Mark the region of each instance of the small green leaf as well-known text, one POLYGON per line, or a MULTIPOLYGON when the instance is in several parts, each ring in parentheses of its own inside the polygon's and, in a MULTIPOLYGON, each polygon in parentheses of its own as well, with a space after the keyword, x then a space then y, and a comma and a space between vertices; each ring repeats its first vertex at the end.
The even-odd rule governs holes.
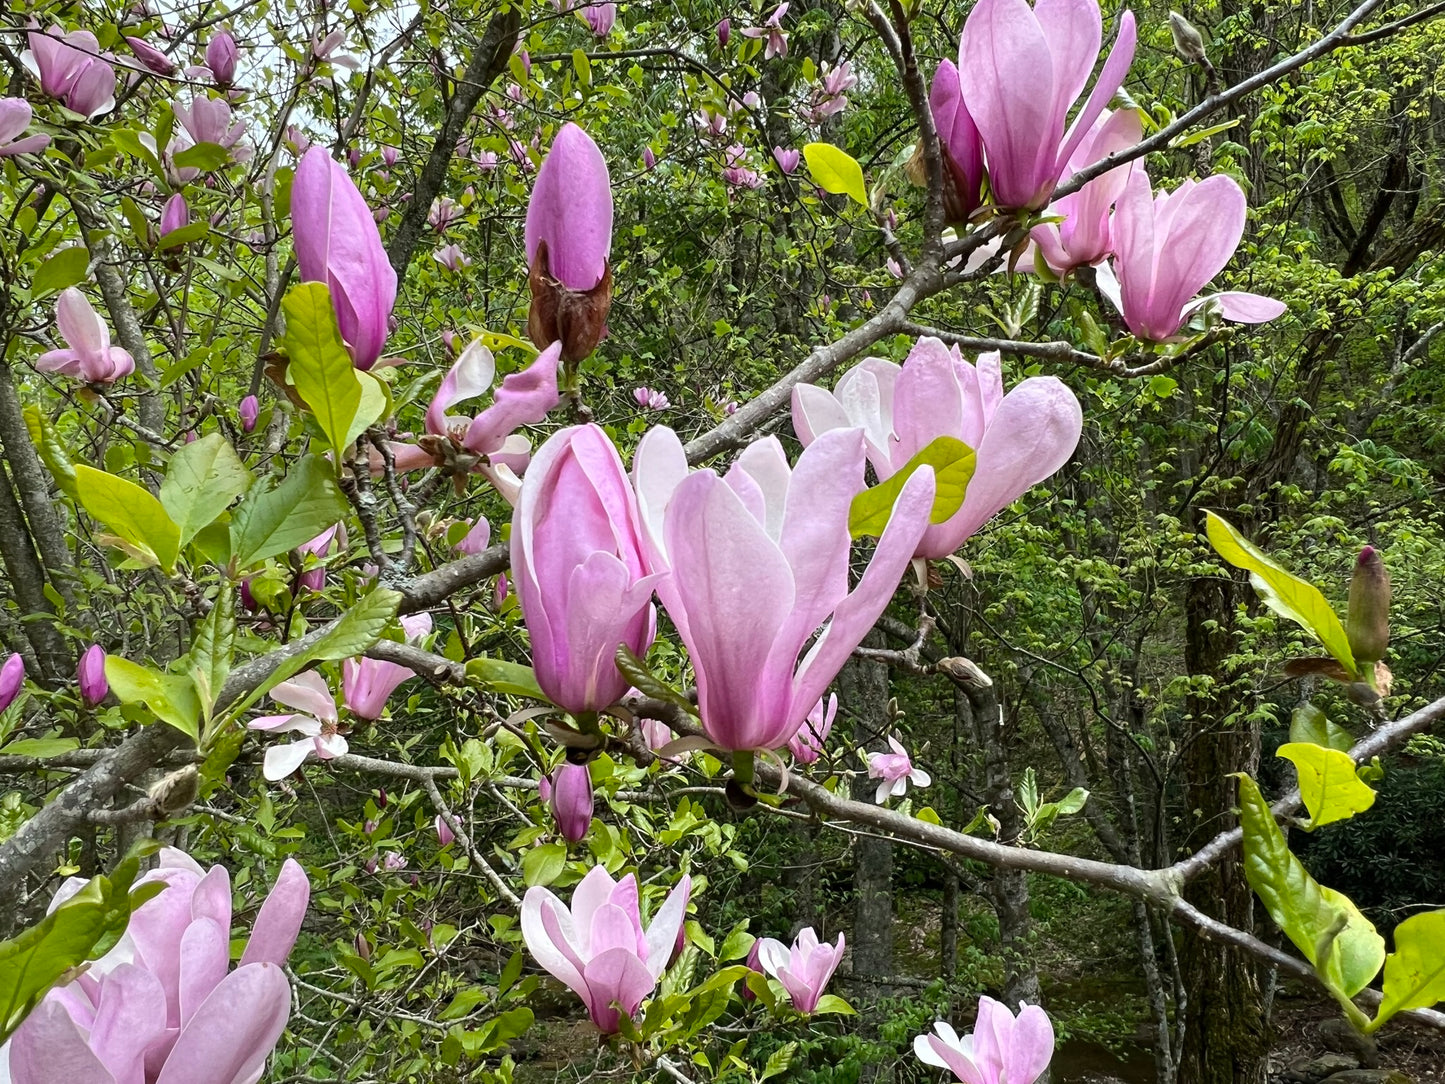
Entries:
POLYGON ((238 569, 246 569, 265 559, 284 553, 308 541, 338 521, 345 513, 347 505, 336 484, 332 468, 316 456, 309 456, 294 464, 283 481, 274 487, 257 486, 250 491, 237 509, 231 524, 232 549, 238 569))
POLYGON ((24 756, 44 759, 65 754, 80 747, 80 742, 73 738, 28 738, 13 741, 0 748, 0 756, 24 756))
POLYGON ((1398 924, 1394 929, 1395 952, 1387 957, 1384 965, 1383 998, 1377 1013, 1368 1030, 1373 1032, 1394 1015, 1404 1010, 1428 1008, 1445 999, 1445 909, 1415 915, 1398 924))
POLYGON ((160 502, 144 488, 117 476, 83 465, 74 466, 78 496, 83 506, 94 518, 168 574, 173 573, 180 546, 180 531, 160 502))
POLYGON ((105 664, 106 678, 112 692, 125 704, 143 704, 158 717, 198 742, 201 705, 194 685, 190 677, 159 672, 117 656, 107 656, 105 664))
POLYGON ((1305 703, 1296 707, 1292 715, 1289 737, 1290 743, 1310 743, 1347 753, 1355 742, 1349 732, 1330 721, 1322 710, 1312 704, 1305 703))
POLYGON ((42 461, 55 479, 62 492, 75 501, 79 500, 75 471, 67 452, 59 440, 49 419, 36 405, 27 405, 23 412, 28 433, 42 461))
POLYGON ((573 50, 572 55, 573 66, 580 86, 584 88, 590 88, 592 81, 591 63, 584 50, 579 48, 573 50))
POLYGON ((1242 774, 1239 780, 1246 878, 1278 925, 1309 960, 1339 999, 1348 1000, 1365 987, 1376 976, 1385 958, 1385 941, 1347 896, 1319 884, 1292 853, 1255 781, 1242 774))
POLYGON ((941 436, 928 443, 905 464, 903 468, 878 485, 864 490, 854 497, 850 508, 849 527, 852 537, 880 536, 887 525, 898 497, 909 477, 923 464, 932 467, 935 479, 935 497, 929 522, 936 524, 944 522, 956 514, 963 503, 976 463, 975 451, 956 438, 941 436))
POLYGON ((541 700, 547 699, 537 683, 533 668, 504 660, 483 657, 469 660, 466 665, 467 677, 497 692, 541 700))
POLYGON ((60 250, 50 257, 35 273, 31 281, 32 300, 38 300, 77 284, 85 279, 89 260, 89 252, 83 245, 60 250))
POLYGON ((643 660, 636 655, 624 644, 619 644, 615 656, 615 663, 619 671, 643 696, 675 704, 691 714, 697 715, 698 709, 688 698, 654 675, 643 660))
POLYGON ((1251 582, 1267 607, 1314 633, 1333 657, 1352 675, 1358 672, 1342 623, 1328 602, 1316 587, 1286 571, 1246 539, 1221 517, 1209 511, 1207 515, 1206 531, 1209 541, 1225 561, 1250 573, 1251 582))
POLYGON ((1369 808, 1374 804, 1376 792, 1358 778, 1354 760, 1346 753, 1316 744, 1292 742, 1281 746, 1276 754, 1295 763, 1301 795, 1311 819, 1310 829, 1347 819, 1369 808))
POLYGON ((327 285, 311 281, 293 286, 282 299, 282 306, 286 319, 286 333, 281 343, 289 359, 288 374, 336 453, 338 467, 341 453, 347 446, 347 436, 362 404, 363 390, 351 357, 341 336, 327 285))
POLYGON ((203 528, 220 516, 232 502, 250 487, 254 479, 228 441, 220 433, 211 433, 183 446, 171 457, 160 491, 160 502, 179 529, 181 545, 185 545, 203 528))
POLYGON ((797 1042, 789 1042, 776 1050, 768 1057, 763 1070, 758 1078, 758 1082, 765 1081, 776 1076, 786 1073, 790 1066, 797 1049, 797 1042))
POLYGON ((839 996, 831 994, 825 994, 820 999, 814 1011, 815 1015, 826 1014, 857 1015, 856 1011, 846 1000, 839 996))
POLYGON ((234 610, 236 592, 228 581, 222 581, 210 611, 198 625, 189 654, 191 675, 200 699, 203 715, 210 720, 215 699, 229 676, 233 659, 236 628, 234 610))
POLYGON ((550 885, 562 874, 566 865, 566 846, 561 843, 550 843, 537 846, 531 849, 523 856, 522 869, 524 883, 529 887, 550 885))
POLYGON ((846 194, 856 202, 866 208, 868 203, 866 184, 860 164, 844 151, 828 143, 815 142, 806 145, 803 150, 806 162, 814 182, 826 191, 835 194, 846 194))
POLYGON ((212 171, 223 167, 231 161, 231 151, 218 143, 201 142, 175 154, 173 160, 176 167, 181 169, 196 168, 204 172, 212 171))

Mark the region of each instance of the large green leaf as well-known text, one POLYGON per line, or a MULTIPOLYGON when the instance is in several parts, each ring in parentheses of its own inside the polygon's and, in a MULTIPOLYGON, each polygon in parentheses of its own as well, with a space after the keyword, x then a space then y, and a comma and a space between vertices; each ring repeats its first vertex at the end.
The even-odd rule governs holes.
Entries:
POLYGON ((543 700, 548 699, 537 683, 534 670, 530 667, 505 660, 483 657, 467 661, 466 670, 467 677, 479 682, 490 689, 507 694, 543 700))
POLYGON ((1353 738, 1348 731, 1330 721, 1322 710, 1312 704, 1305 703, 1295 708, 1292 714, 1289 737, 1291 743, 1310 743, 1347 753, 1354 745, 1353 738))
POLYGON ((27 405, 23 412, 28 433, 42 461, 51 473, 62 492, 73 500, 79 500, 75 471, 67 452, 56 435, 50 420, 37 405, 27 405))
POLYGON ((929 522, 936 524, 945 522, 955 514, 963 504, 976 464, 976 453, 959 439, 942 435, 928 443, 905 464, 903 468, 878 485, 864 490, 854 497, 850 508, 849 526, 852 537, 880 536, 887 525, 897 499, 909 477, 921 466, 928 465, 933 469, 935 480, 935 496, 929 522))
POLYGON ((106 678, 112 692, 125 704, 144 704, 151 712, 195 741, 199 741, 199 723, 202 707, 191 677, 160 672, 117 656, 107 656, 105 664, 106 678))
POLYGON ((253 478, 228 441, 218 433, 212 433, 181 447, 170 459, 160 493, 160 502, 179 529, 181 545, 186 544, 203 528, 220 516, 231 503, 251 486, 253 478))
POLYGON ((1321 641, 1328 652, 1352 675, 1358 672, 1343 626, 1334 610, 1316 587, 1283 569, 1220 517, 1209 511, 1206 515, 1206 535, 1216 551, 1229 563, 1250 573, 1251 582, 1267 607, 1310 631, 1321 641))
POLYGON ((1309 830, 1346 819, 1372 807, 1377 793, 1358 778, 1354 760, 1346 753, 1316 744, 1291 742, 1277 749, 1277 755, 1293 762, 1297 770, 1300 792, 1311 819, 1309 830))
POLYGON ((1401 922, 1394 930, 1395 952, 1388 956, 1384 965, 1383 999, 1368 1031, 1376 1030, 1396 1013, 1411 1009, 1428 1008, 1445 999, 1445 909, 1415 915, 1401 922))
POLYGON ((340 462, 340 455, 353 438, 353 425, 358 433, 375 422, 386 409, 386 398, 374 379, 358 373, 342 338, 326 284, 312 282, 291 287, 281 302, 286 318, 286 333, 281 343, 288 356, 288 375, 317 421, 340 462))
POLYGON ((340 519, 348 507, 335 482, 331 468, 317 457, 309 456, 296 463, 281 483, 273 488, 254 487, 237 509, 231 524, 232 551, 238 568, 245 569, 263 560, 288 551, 315 537, 340 519))
POLYGON ((82 244, 74 247, 63 249, 53 255, 36 271, 31 281, 32 301, 38 300, 84 281, 89 261, 89 252, 82 244))
POLYGON ((826 191, 835 194, 845 194, 864 207, 868 206, 867 190, 861 166, 855 159, 837 147, 827 143, 817 142, 805 145, 803 152, 810 173, 815 183, 826 191))
POLYGON ((233 657, 236 628, 234 612, 235 592, 230 582, 222 582, 210 611, 197 627, 190 653, 190 673, 199 697, 203 715, 209 722, 216 697, 229 676, 233 657))
POLYGON ((1256 783, 1246 775, 1239 775, 1240 798, 1246 878, 1273 918, 1341 1000, 1353 997, 1375 977, 1385 959, 1384 940, 1353 903, 1341 893, 1320 885, 1290 851, 1286 840, 1256 783))
POLYGON ((173 573, 179 552, 180 532, 159 500, 144 488, 117 476, 83 465, 74 466, 78 498, 88 512, 127 545, 121 548, 149 563, 158 564, 168 574, 173 573))
POLYGON ((124 931, 132 910, 164 888, 162 884, 152 884, 130 892, 139 865, 132 857, 121 864, 110 878, 96 877, 37 924, 9 940, 0 943, 0 1041, 8 1039, 49 990, 69 970, 110 950, 124 931))

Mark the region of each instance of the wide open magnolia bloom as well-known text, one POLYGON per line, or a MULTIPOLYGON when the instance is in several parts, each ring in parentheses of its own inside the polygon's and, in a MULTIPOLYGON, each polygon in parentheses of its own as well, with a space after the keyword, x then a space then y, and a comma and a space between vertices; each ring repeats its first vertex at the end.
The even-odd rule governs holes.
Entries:
POLYGON ((374 215, 342 164, 332 159, 326 148, 318 145, 307 150, 296 170, 291 191, 291 210, 295 253, 302 280, 327 284, 342 336, 358 369, 369 370, 380 357, 388 334, 388 321, 396 299, 397 279, 381 241, 374 215))
POLYGON ((782 984, 795 1010, 806 1014, 814 1011, 843 956, 846 940, 841 932, 835 945, 820 942, 813 928, 809 927, 800 931, 790 948, 776 939, 764 938, 755 943, 756 958, 759 969, 782 984))
POLYGON ((82 293, 73 286, 61 291, 56 306, 56 326, 67 348, 48 351, 36 360, 35 367, 42 372, 55 372, 78 378, 88 383, 109 384, 134 372, 134 363, 130 354, 121 347, 111 345, 110 329, 82 293))
POLYGON ((42 151, 50 144, 51 137, 43 133, 21 138, 33 119, 32 107, 23 98, 0 98, 0 158, 42 151))
POLYGON ((524 943, 539 964, 583 999, 593 1023, 606 1035, 619 1029, 620 1012, 632 1017, 658 983, 681 936, 690 890, 690 878, 685 874, 667 897, 649 926, 642 922, 637 879, 632 873, 615 882, 603 867, 597 866, 576 886, 569 909, 554 893, 537 885, 528 890, 522 902, 521 925, 524 943))
MULTIPOLYGON (((1079 191, 1061 198, 1047 208, 1046 214, 1062 216, 1062 222, 1039 225, 1030 231, 1030 238, 1051 270, 1061 276, 1077 268, 1097 263, 1113 253, 1111 213, 1137 163, 1131 162, 1117 167, 1083 185, 1079 191)), ((1066 168, 1062 180, 1111 154, 1135 145, 1142 137, 1142 123, 1137 109, 1122 109, 1103 114, 1075 151, 1066 168)))
POLYGON ((31 31, 27 37, 28 49, 21 54, 21 63, 38 78, 44 93, 58 100, 67 108, 89 119, 109 111, 115 104, 114 94, 116 78, 109 54, 101 54, 97 38, 88 31, 81 30, 65 33, 56 25, 45 32, 31 31))
POLYGON ((1047 1015, 1040 1007, 1021 1003, 1018 1018, 1002 1003, 985 996, 980 999, 977 1022, 973 1032, 960 1038, 949 1024, 941 1021, 935 1024, 935 1034, 916 1036, 914 1043, 915 1053, 924 1063, 951 1071, 961 1084, 1034 1084, 1048 1067, 1054 1048, 1054 1031, 1047 1015))
MULTIPOLYGON (((284 1030, 290 1011, 290 987, 283 969, 301 926, 309 898, 310 883, 300 865, 288 858, 259 912, 237 968, 229 970, 232 905, 230 877, 223 866, 205 870, 184 853, 168 847, 160 852, 158 868, 143 875, 136 884, 164 883, 167 887, 135 911, 119 943, 70 982, 53 988, 0 1051, 0 1079, 19 1084, 253 1084, 261 1078, 267 1058, 284 1030)), ((51 903, 51 911, 85 885, 84 878, 70 878, 51 903)))
POLYGON ((1122 13, 1118 36, 1083 107, 1066 133, 1068 113, 1088 82, 1102 43, 1102 19, 1098 0, 1039 0, 1031 7, 1027 0, 979 0, 967 16, 961 40, 958 65, 964 101, 984 144, 992 201, 1001 208, 1036 209, 1044 207, 1075 151, 1124 80, 1135 51, 1136 27, 1131 11, 1122 13))
POLYGON ((877 752, 868 754, 868 777, 880 780, 875 797, 877 804, 884 804, 889 796, 902 797, 906 792, 909 784, 921 788, 931 785, 931 776, 926 771, 914 767, 907 751, 895 737, 890 736, 888 740, 891 751, 887 753, 877 752))
POLYGON ((338 732, 339 715, 334 698, 321 676, 314 671, 307 671, 275 686, 269 695, 279 704, 296 709, 293 713, 264 716, 250 721, 247 728, 277 733, 300 733, 302 737, 286 745, 275 744, 267 748, 263 763, 263 777, 269 781, 277 781, 292 773, 313 753, 322 761, 347 753, 347 739, 338 732))
POLYGON ((929 526, 918 544, 916 556, 935 559, 953 553, 991 517, 1062 467, 1076 447, 1082 431, 1082 409, 1072 392, 1057 377, 1028 377, 1004 395, 999 354, 981 354, 975 367, 935 338, 920 338, 903 365, 868 357, 843 375, 832 393, 812 385, 797 385, 793 394, 793 424, 800 441, 809 446, 828 432, 861 426, 867 438, 868 458, 880 480, 891 477, 932 440, 943 435, 957 438, 976 452, 976 467, 961 508, 945 523, 929 526))
MULTIPOLYGON (((386 702, 399 686, 417 675, 408 667, 394 662, 364 657, 344 660, 342 674, 343 703, 358 719, 378 720, 385 709, 386 702)), ((433 624, 430 613, 421 613, 402 617, 400 621, 408 643, 418 641, 432 630, 433 624)))
POLYGON ((686 646, 696 675, 702 726, 713 743, 726 750, 777 749, 787 743, 890 601, 927 524, 935 495, 932 470, 920 469, 906 482, 860 583, 849 592, 849 511, 852 500, 864 487, 864 436, 857 428, 822 434, 790 468, 778 438, 770 437, 749 444, 724 477, 706 469, 690 473, 681 443, 671 429, 656 427, 643 436, 634 460, 634 478, 653 568, 670 570, 656 590, 686 646), (804 648, 821 625, 824 629, 804 655, 804 648))
POLYGON ((574 714, 601 710, 619 699, 630 685, 614 665, 617 648, 623 644, 642 657, 655 635, 656 617, 650 598, 657 577, 648 573, 637 504, 622 461, 606 432, 594 424, 561 429, 543 444, 529 467, 514 511, 510 541, 513 576, 531 642, 536 681, 552 702, 574 714))
POLYGON ((1268 322, 1287 310, 1281 301, 1248 292, 1234 291, 1196 297, 1197 292, 1225 267, 1241 241, 1246 219, 1246 198, 1238 183, 1226 175, 1215 175, 1199 182, 1185 180, 1175 191, 1152 194, 1147 172, 1136 167, 1117 202, 1113 222, 1115 259, 1098 270, 1097 285, 1121 312, 1129 329, 1139 338, 1162 342, 1173 338, 1198 310, 1215 305, 1225 319, 1248 323, 1268 322))

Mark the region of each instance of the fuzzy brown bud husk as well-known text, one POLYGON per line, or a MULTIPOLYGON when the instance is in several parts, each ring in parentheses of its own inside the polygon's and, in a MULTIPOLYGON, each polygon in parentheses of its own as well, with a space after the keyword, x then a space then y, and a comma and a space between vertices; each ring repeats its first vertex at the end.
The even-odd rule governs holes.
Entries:
POLYGON ((1391 590, 1389 574, 1378 551, 1373 546, 1364 546, 1357 559, 1350 586, 1346 630, 1351 650, 1360 669, 1367 673, 1385 654, 1389 640, 1389 613, 1391 590))
POLYGON ((606 322, 612 299, 611 273, 609 264, 596 286, 585 292, 571 291, 551 276, 546 245, 544 241, 538 247, 528 276, 532 299, 528 319, 528 335, 540 351, 560 340, 562 344, 561 358, 570 365, 579 362, 591 354, 606 333, 606 322))
POLYGON ((1178 13, 1171 11, 1168 19, 1175 50, 1182 59, 1191 64, 1200 64, 1206 61, 1206 48, 1201 32, 1178 13))

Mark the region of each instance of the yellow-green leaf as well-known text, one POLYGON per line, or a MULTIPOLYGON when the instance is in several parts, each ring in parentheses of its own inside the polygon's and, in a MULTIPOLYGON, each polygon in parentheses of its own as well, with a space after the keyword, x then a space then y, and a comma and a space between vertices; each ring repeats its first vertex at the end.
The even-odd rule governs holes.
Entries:
POLYGON ((815 183, 826 191, 835 194, 845 194, 864 207, 868 206, 867 190, 862 169, 859 163, 844 151, 828 143, 815 142, 804 146, 804 156, 811 176, 815 183))
POLYGON ((228 441, 220 433, 211 433, 183 446, 171 457, 160 491, 160 502, 178 527, 182 544, 188 543, 198 531, 219 517, 236 497, 244 494, 254 479, 228 441))
POLYGON ((78 498, 88 513, 132 548, 126 551, 152 560, 170 575, 174 570, 180 544, 180 531, 159 500, 144 488, 117 476, 83 465, 74 466, 78 498))
POLYGON ((1292 742, 1281 746, 1276 754, 1294 763, 1297 770, 1301 795, 1311 819, 1310 830, 1348 818, 1371 807, 1375 800, 1376 792, 1358 778, 1354 760, 1346 753, 1316 744, 1292 742))
POLYGON ((1305 703, 1295 708, 1292 715, 1288 741, 1295 743, 1310 743, 1347 753, 1355 743, 1349 732, 1330 721, 1322 710, 1312 704, 1305 703))
POLYGON ((976 463, 975 451, 956 438, 944 436, 934 439, 911 458, 902 469, 878 485, 865 490, 854 497, 850 507, 849 526, 852 537, 880 536, 887 525, 897 499, 909 477, 923 464, 932 467, 935 478, 935 497, 929 522, 936 524, 944 522, 956 514, 963 503, 976 463))
POLYGON ((67 451, 59 440, 49 419, 37 405, 29 405, 24 408, 24 418, 28 433, 42 461, 55 479, 60 490, 73 500, 79 500, 75 472, 67 451))
POLYGON ((1206 532, 1210 543, 1227 562, 1250 573, 1251 582, 1266 606, 1310 631, 1321 641, 1328 652, 1353 675, 1358 672, 1343 625, 1328 602, 1316 587, 1286 571, 1246 539, 1222 518, 1211 512, 1207 515, 1206 532))
POLYGON ((282 306, 286 319, 286 333, 281 342, 289 358, 288 374, 301 398, 305 401, 337 455, 337 466, 363 399, 363 387, 340 333, 327 286, 322 283, 311 282, 294 285, 283 298, 282 306))
POLYGON ((157 716, 194 740, 199 742, 199 723, 201 704, 192 680, 188 677, 159 672, 117 656, 107 656, 105 664, 106 678, 112 692, 125 704, 142 703, 157 716))
POLYGON ((1377 1013, 1368 1030, 1374 1031, 1396 1013, 1411 1009, 1429 1008, 1445 999, 1445 909, 1415 915, 1401 922, 1394 931, 1396 951, 1388 956, 1384 966, 1383 999, 1377 1013))

